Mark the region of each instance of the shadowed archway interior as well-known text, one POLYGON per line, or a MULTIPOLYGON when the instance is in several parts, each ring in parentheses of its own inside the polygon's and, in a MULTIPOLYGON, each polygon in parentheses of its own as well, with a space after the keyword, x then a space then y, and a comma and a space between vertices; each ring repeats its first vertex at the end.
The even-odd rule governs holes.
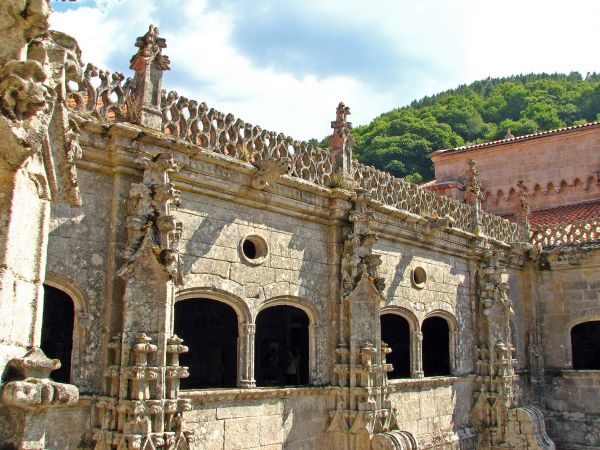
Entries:
POLYGON ((380 316, 381 330, 381 339, 393 350, 386 356, 386 362, 393 365, 393 371, 388 373, 388 379, 410 378, 410 330, 408 321, 402 316, 395 314, 384 314, 380 316))
POLYGON ((291 306, 283 305, 269 307, 258 314, 256 321, 255 377, 257 386, 277 386, 304 385, 308 384, 309 350, 309 335, 308 330, 309 318, 302 309, 291 306))
POLYGON ((189 352, 180 355, 181 365, 189 367, 190 376, 181 380, 181 389, 222 388, 237 386, 237 358, 238 321, 235 310, 225 303, 214 300, 201 298, 193 298, 175 302, 174 333, 184 340, 184 345, 189 346, 189 352))
POLYGON ((50 377, 55 381, 65 383, 71 383, 71 373, 73 342, 74 318, 74 302, 68 294, 61 290, 48 285, 44 285, 44 309, 42 323, 41 343, 40 347, 47 357, 54 359, 59 359, 61 363, 61 367, 51 373, 50 377))
POLYGON ((573 365, 573 369, 578 370, 600 370, 600 321, 589 321, 574 326, 571 330, 572 357, 573 365))
POLYGON ((422 352, 424 376, 441 376, 450 374, 449 343, 449 329, 447 321, 440 317, 433 316, 426 319, 423 323, 421 327, 423 335, 422 352))

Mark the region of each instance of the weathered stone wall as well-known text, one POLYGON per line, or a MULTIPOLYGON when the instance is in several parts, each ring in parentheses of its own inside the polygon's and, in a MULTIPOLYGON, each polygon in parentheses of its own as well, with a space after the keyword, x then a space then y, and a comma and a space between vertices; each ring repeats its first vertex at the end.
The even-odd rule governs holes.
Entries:
POLYGON ((467 260, 458 256, 441 253, 430 248, 423 248, 382 239, 377 250, 381 252, 383 262, 381 271, 386 280, 385 301, 382 312, 397 312, 404 315, 411 325, 411 330, 420 331, 423 320, 432 315, 437 315, 447 320, 449 328, 454 332, 455 339, 450 354, 451 369, 457 374, 470 372, 473 368, 473 356, 476 344, 473 328, 470 289, 470 278, 467 260), (425 271, 427 279, 423 286, 416 286, 412 280, 413 269, 421 266, 425 271))
POLYGON ((555 440, 559 448, 569 449, 596 448, 600 447, 600 435, 597 431, 600 424, 600 404, 598 400, 598 390, 600 386, 600 375, 599 371, 572 370, 571 330, 574 325, 590 320, 599 320, 600 316, 599 288, 600 284, 600 254, 597 250, 591 249, 567 250, 543 254, 541 264, 543 269, 535 273, 534 293, 539 310, 545 367, 546 371, 544 392, 545 408, 549 435, 555 440))
POLYGON ((46 283, 67 292, 74 301, 75 317, 73 360, 73 382, 85 393, 98 393, 103 369, 103 356, 105 339, 104 324, 106 308, 106 288, 107 278, 111 276, 108 265, 109 260, 108 256, 110 237, 112 194, 112 176, 95 171, 80 170, 79 181, 84 202, 81 208, 74 208, 64 205, 53 205, 51 211, 50 232, 46 273, 46 283))
POLYGON ((474 377, 466 377, 439 377, 428 379, 414 380, 396 380, 390 381, 392 402, 398 413, 398 419, 403 429, 418 437, 420 448, 425 449, 431 448, 442 449, 477 449, 477 441, 476 434, 470 423, 470 413, 473 395, 474 377))
POLYGON ((325 448, 325 430, 328 424, 327 389, 295 388, 296 389, 242 390, 231 392, 205 391, 187 392, 183 396, 192 400, 193 410, 184 415, 188 428, 194 430, 197 438, 198 450, 227 449, 310 449, 325 448))

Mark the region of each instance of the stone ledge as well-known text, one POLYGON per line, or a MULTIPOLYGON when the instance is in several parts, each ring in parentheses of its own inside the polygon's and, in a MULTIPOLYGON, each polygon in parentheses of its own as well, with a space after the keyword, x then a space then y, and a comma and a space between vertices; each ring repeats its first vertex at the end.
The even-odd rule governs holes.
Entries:
POLYGON ((199 403, 207 403, 217 401, 225 401, 249 399, 260 399, 285 398, 303 396, 328 395, 333 388, 329 386, 304 386, 306 387, 260 388, 243 388, 221 389, 191 390, 180 390, 180 397, 184 399, 189 399, 199 403))
POLYGON ((423 378, 392 379, 387 382, 391 392, 399 392, 402 388, 415 387, 426 387, 433 386, 448 385, 463 381, 474 381, 477 376, 469 374, 468 375, 452 376, 427 377, 423 378))

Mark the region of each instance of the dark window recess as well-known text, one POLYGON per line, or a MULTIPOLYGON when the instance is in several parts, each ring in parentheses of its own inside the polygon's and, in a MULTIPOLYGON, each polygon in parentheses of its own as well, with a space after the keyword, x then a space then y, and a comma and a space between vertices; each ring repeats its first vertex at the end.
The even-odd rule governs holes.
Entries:
POLYGON ((450 375, 449 346, 449 328, 446 320, 440 317, 434 317, 427 318, 423 323, 421 329, 423 334, 422 351, 423 366, 424 376, 435 376, 450 375))
POLYGON ((309 357, 309 336, 308 332, 309 320, 305 312, 298 308, 284 305, 271 307, 260 312, 256 320, 255 361, 255 375, 257 386, 279 386, 308 385, 309 357))
POLYGON ((410 332, 408 320, 397 314, 385 314, 380 317, 381 329, 381 339, 393 350, 386 356, 386 362, 393 365, 393 371, 388 373, 388 379, 406 378, 410 378, 410 332))
POLYGON ((573 359, 573 369, 580 370, 600 370, 600 321, 589 321, 574 326, 571 330, 572 357, 573 359))
POLYGON ((183 344, 189 347, 189 352, 180 355, 180 365, 189 367, 190 377, 181 379, 181 389, 190 389, 219 388, 233 387, 237 386, 237 354, 238 322, 236 312, 227 304, 213 300, 196 298, 179 301, 175 303, 175 309, 174 328, 175 334, 184 340, 183 344))
POLYGON ((249 259, 255 259, 257 256, 257 249, 255 243, 248 239, 247 239, 243 242, 242 246, 243 252, 245 256, 249 259))
POLYGON ((61 363, 61 367, 50 374, 51 379, 58 382, 65 383, 71 383, 71 371, 73 344, 74 316, 74 305, 70 296, 64 292, 56 288, 44 284, 44 309, 42 322, 41 347, 46 356, 52 359, 59 359, 61 363))

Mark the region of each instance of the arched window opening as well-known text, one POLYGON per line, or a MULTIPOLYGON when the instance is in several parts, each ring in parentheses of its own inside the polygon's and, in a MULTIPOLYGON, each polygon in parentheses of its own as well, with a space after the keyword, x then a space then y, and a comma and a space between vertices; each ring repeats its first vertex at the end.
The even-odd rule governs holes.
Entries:
POLYGON ((259 313, 256 320, 255 351, 255 376, 257 386, 277 386, 306 385, 309 381, 308 373, 309 369, 309 318, 303 310, 292 306, 282 305, 267 308, 259 313))
POLYGON ((71 374, 73 342, 74 318, 75 314, 73 301, 70 296, 61 290, 48 285, 44 285, 44 306, 42 322, 41 347, 46 356, 52 359, 59 359, 61 363, 61 367, 50 374, 51 379, 58 382, 65 383, 71 383, 71 374))
POLYGON ((573 369, 580 370, 600 370, 600 321, 589 321, 574 326, 571 330, 572 357, 573 363, 573 369))
POLYGON ((433 316, 426 319, 423 323, 421 328, 423 335, 422 352, 424 376, 433 376, 450 375, 449 343, 449 329, 447 321, 440 317, 433 316))
POLYGON ((184 340, 184 345, 189 346, 189 352, 180 355, 181 365, 189 367, 190 376, 181 380, 181 389, 190 389, 219 388, 233 387, 237 386, 237 360, 238 321, 236 311, 225 303, 208 299, 193 298, 179 301, 175 303, 174 321, 174 333, 184 340))
POLYGON ((393 350, 386 356, 386 362, 393 365, 393 371, 388 373, 388 379, 410 378, 410 329, 408 321, 402 316, 395 314, 384 314, 380 316, 381 332, 381 339, 393 350))

